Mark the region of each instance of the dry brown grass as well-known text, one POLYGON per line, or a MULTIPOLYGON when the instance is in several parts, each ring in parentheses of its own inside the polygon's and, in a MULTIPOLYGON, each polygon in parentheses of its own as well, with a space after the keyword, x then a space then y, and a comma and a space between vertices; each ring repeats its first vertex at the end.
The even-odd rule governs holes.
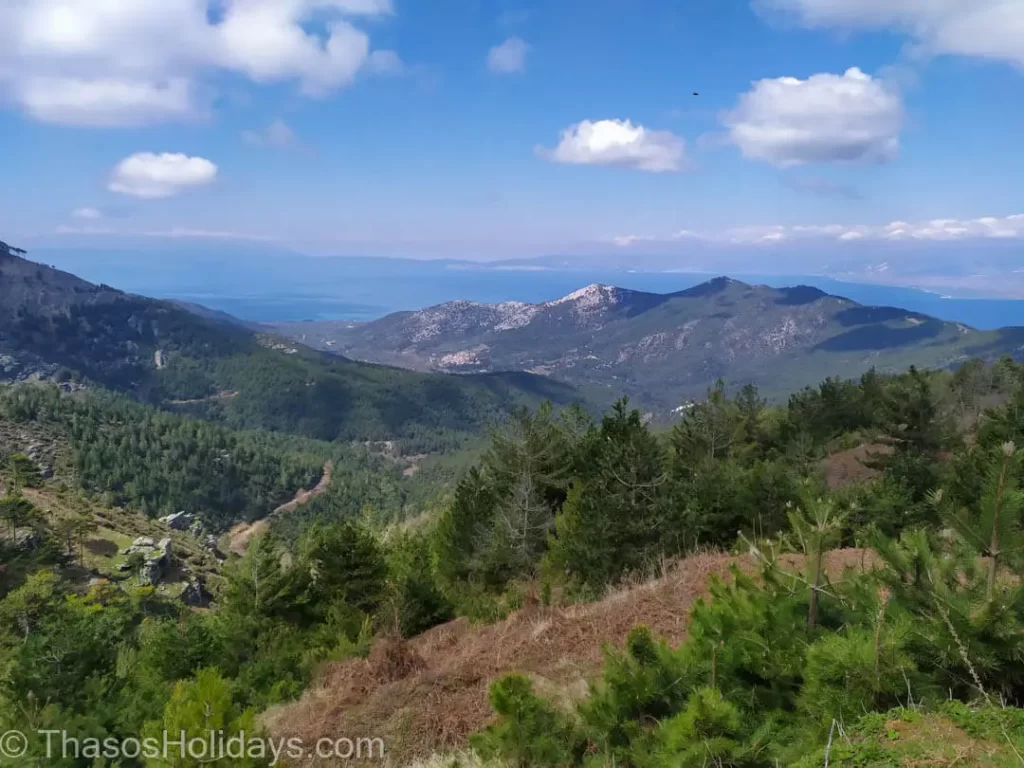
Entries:
POLYGON ((887 455, 892 453, 894 449, 891 445, 883 443, 865 443, 854 448, 832 454, 822 462, 827 486, 831 491, 851 484, 871 480, 881 475, 880 471, 866 465, 874 455, 887 455))
MULTIPOLYGON (((514 670, 530 675, 541 693, 567 704, 587 694, 587 682, 600 673, 603 644, 622 645, 630 629, 642 623, 675 645, 684 640, 691 606, 707 591, 713 577, 728 578, 733 563, 750 572, 756 568, 753 558, 706 552, 680 561, 655 580, 613 591, 600 602, 556 608, 530 605, 499 623, 481 626, 459 619, 435 628, 407 642, 396 652, 393 638, 384 639, 385 649, 375 648, 369 659, 329 665, 301 699, 266 712, 263 722, 275 737, 301 737, 309 744, 322 737, 383 737, 392 762, 401 766, 436 753, 465 749, 467 736, 487 724, 492 714, 486 696, 490 682, 514 670), (392 663, 396 655, 413 663, 392 663)), ((837 575, 846 567, 861 567, 863 559, 860 550, 842 550, 828 554, 828 571, 837 575)), ((786 568, 799 568, 802 559, 789 554, 782 559, 786 568)))

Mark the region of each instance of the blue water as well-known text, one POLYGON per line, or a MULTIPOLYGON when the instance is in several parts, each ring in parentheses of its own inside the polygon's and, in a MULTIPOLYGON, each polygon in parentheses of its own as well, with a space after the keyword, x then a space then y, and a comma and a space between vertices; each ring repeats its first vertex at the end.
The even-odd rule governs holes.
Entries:
MULTIPOLYGON (((710 276, 672 273, 582 272, 476 270, 439 270, 436 274, 388 275, 354 275, 329 287, 322 285, 313 290, 278 294, 220 295, 206 292, 166 294, 230 313, 242 319, 259 322, 313 320, 371 320, 397 311, 418 309, 458 298, 490 303, 505 301, 541 302, 557 298, 590 283, 599 282, 632 289, 663 293, 686 289, 705 281, 710 276)), ((1024 324, 1024 300, 952 299, 913 289, 849 283, 808 276, 783 277, 739 275, 736 279, 779 287, 805 283, 864 304, 896 306, 982 329, 1024 324)))
MULTIPOLYGON (((594 282, 661 293, 681 290, 708 280, 715 275, 627 271, 620 269, 500 269, 455 262, 397 260, 374 258, 318 258, 278 252, 259 253, 249 249, 235 253, 220 249, 215 252, 182 251, 144 258, 136 252, 50 251, 34 255, 38 260, 72 272, 92 282, 102 282, 127 291, 160 298, 176 298, 190 301, 255 322, 311 320, 371 320, 396 311, 417 309, 458 298, 484 302, 516 301, 537 302, 554 299, 594 282)), ((916 289, 849 283, 818 277, 732 274, 737 279, 779 287, 806 284, 869 305, 896 306, 983 329, 1024 324, 1024 300, 946 298, 916 289)))

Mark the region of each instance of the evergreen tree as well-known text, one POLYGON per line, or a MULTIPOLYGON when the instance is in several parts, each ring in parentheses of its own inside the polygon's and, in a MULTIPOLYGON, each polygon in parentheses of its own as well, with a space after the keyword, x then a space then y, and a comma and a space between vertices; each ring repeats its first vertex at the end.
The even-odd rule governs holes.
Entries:
MULTIPOLYGON (((965 508, 945 507, 943 516, 949 526, 988 560, 988 572, 986 586, 986 599, 992 600, 995 592, 997 574, 1007 558, 1013 558, 1019 562, 1024 554, 1024 529, 1020 515, 1024 507, 1024 492, 1019 485, 1020 464, 1024 452, 1018 451, 1012 442, 1006 442, 996 455, 986 478, 982 495, 975 509, 965 508)), ((942 493, 932 496, 936 504, 942 505, 942 493)))
POLYGON ((309 531, 303 544, 303 559, 311 573, 311 600, 313 604, 329 605, 339 600, 367 614, 373 614, 384 600, 388 573, 382 549, 372 534, 360 525, 349 520, 326 527, 316 527, 309 531))
MULTIPOLYGON (((166 755, 146 758, 146 765, 155 768, 196 768, 213 763, 231 768, 248 768, 269 764, 273 756, 267 748, 264 758, 254 757, 250 745, 258 739, 259 733, 255 723, 255 713, 249 710, 241 711, 233 704, 230 685, 213 669, 203 669, 191 680, 184 680, 177 683, 163 713, 161 721, 147 724, 146 735, 161 744, 165 733, 176 740, 184 733, 186 748, 171 748, 166 755), (246 747, 237 758, 226 747, 231 738, 242 738, 246 747), (217 734, 213 746, 214 754, 209 754, 210 733, 217 734), (219 743, 225 744, 224 754, 219 753, 219 743)), ((240 754, 236 748, 234 754, 240 754)))
POLYGON ((798 506, 791 505, 787 508, 792 530, 803 552, 806 561, 807 579, 809 589, 807 625, 811 630, 815 629, 818 623, 819 596, 824 576, 823 565, 826 552, 840 540, 847 513, 839 510, 836 501, 827 497, 816 496, 807 488, 802 503, 798 506))
POLYGON ((648 567, 656 557, 667 551, 675 551, 677 544, 666 536, 670 515, 666 504, 664 454, 658 441, 645 424, 639 411, 630 410, 623 399, 604 418, 600 427, 592 429, 584 440, 581 450, 581 471, 557 520, 556 531, 551 547, 551 561, 582 583, 595 588, 612 581, 625 573, 648 567))

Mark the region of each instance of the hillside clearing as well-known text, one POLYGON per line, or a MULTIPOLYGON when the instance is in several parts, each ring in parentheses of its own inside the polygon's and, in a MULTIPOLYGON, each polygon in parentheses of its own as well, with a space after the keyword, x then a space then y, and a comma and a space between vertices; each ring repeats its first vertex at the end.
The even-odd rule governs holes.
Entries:
MULTIPOLYGON (((400 765, 441 752, 465 748, 468 735, 486 725, 493 714, 487 699, 487 687, 495 679, 514 670, 531 675, 540 694, 569 704, 587 695, 588 682, 601 672, 603 645, 621 646, 631 628, 643 623, 675 646, 684 640, 691 606, 706 593, 713 577, 728 579, 733 564, 751 572, 757 566, 751 556, 736 557, 725 554, 699 554, 676 563, 662 578, 614 591, 599 602, 550 608, 532 604, 494 625, 473 625, 463 618, 441 625, 405 643, 400 651, 380 648, 392 641, 379 640, 369 658, 328 665, 300 700, 268 710, 262 720, 274 737, 301 737, 309 743, 332 734, 349 734, 384 738, 391 761, 400 765), (396 656, 407 674, 395 673, 396 656)), ((848 567, 860 568, 866 560, 864 550, 847 549, 828 553, 827 569, 836 576, 848 567)), ((792 555, 782 558, 786 568, 798 567, 802 559, 792 555)))

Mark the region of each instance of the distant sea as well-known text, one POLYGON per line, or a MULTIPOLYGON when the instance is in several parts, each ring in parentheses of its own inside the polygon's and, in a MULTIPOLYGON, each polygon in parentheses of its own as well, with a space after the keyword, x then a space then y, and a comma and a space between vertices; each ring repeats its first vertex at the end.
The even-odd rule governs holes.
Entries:
MULTIPOLYGON (((499 268, 449 261, 420 261, 374 258, 315 258, 297 254, 235 255, 181 252, 162 258, 142 259, 135 253, 56 250, 29 255, 95 282, 102 282, 127 291, 159 298, 175 298, 196 303, 254 322, 317 320, 371 320, 396 311, 417 309, 457 299, 490 303, 506 301, 540 302, 558 298, 591 283, 603 283, 631 289, 662 293, 684 290, 718 275, 710 274, 629 271, 622 269, 533 269, 499 268)), ((1024 300, 947 298, 921 290, 843 282, 818 276, 730 274, 738 280, 775 286, 810 285, 864 304, 896 306, 982 329, 1024 324, 1024 300)))

